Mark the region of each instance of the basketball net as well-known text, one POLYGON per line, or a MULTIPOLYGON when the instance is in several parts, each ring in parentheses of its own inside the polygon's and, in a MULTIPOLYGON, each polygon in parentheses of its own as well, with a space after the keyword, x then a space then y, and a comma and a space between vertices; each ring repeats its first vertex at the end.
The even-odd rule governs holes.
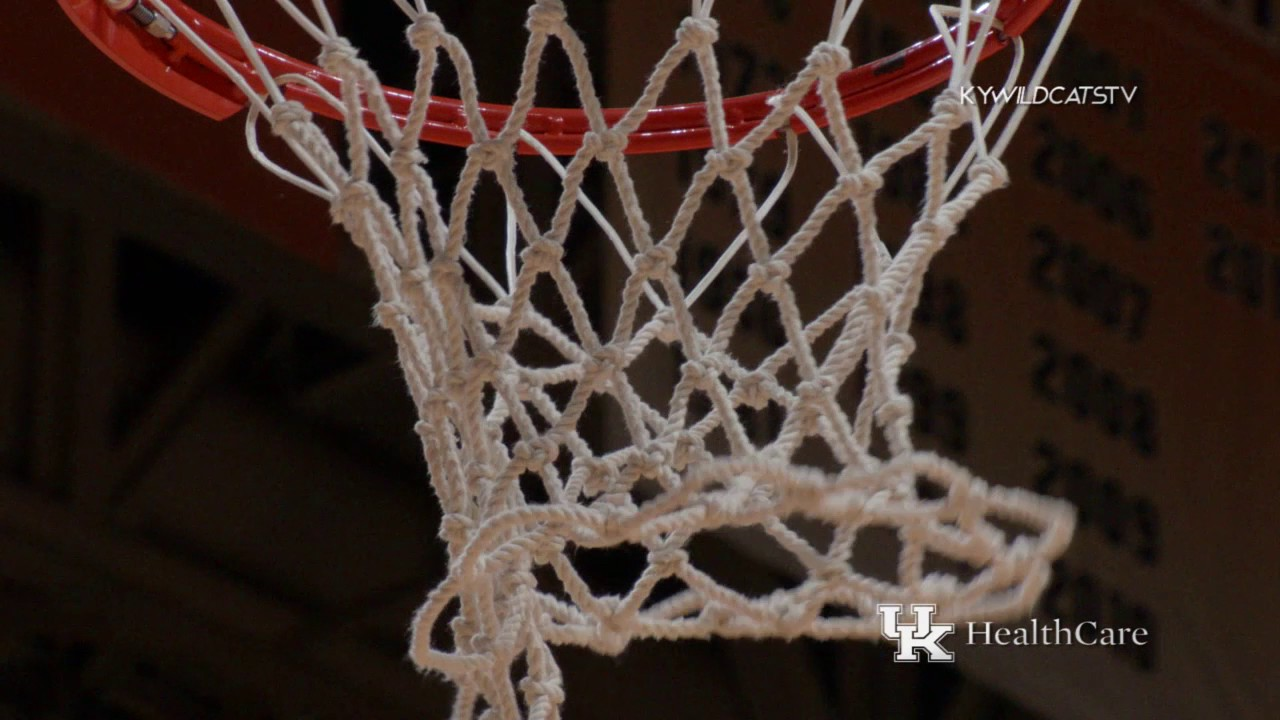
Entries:
MULTIPOLYGON (((1008 182, 1001 157, 1026 109, 972 104, 966 94, 1001 3, 931 8, 950 57, 950 75, 925 122, 880 153, 864 153, 845 115, 837 79, 852 66, 844 42, 861 2, 836 2, 831 27, 794 79, 770 98, 767 115, 748 132, 733 132, 724 110, 711 0, 696 0, 632 107, 607 122, 580 42, 559 0, 538 0, 529 7, 527 48, 511 113, 499 129, 486 125, 468 52, 423 1, 399 0, 419 63, 408 112, 393 113, 377 77, 318 2, 307 13, 287 0, 277 2, 320 45, 319 66, 342 81, 336 94, 303 74, 271 76, 228 0, 217 1, 259 79, 255 87, 163 1, 146 4, 210 59, 249 97, 248 136, 252 152, 271 171, 330 202, 333 215, 368 258, 380 295, 376 317, 394 335, 443 520, 439 531, 448 548, 448 575, 429 595, 413 620, 411 658, 421 669, 441 673, 458 687, 454 718, 558 718, 565 693, 551 646, 571 644, 614 655, 638 638, 776 637, 879 638, 879 604, 935 604, 938 620, 1008 620, 1029 613, 1072 534, 1073 514, 1066 504, 1019 490, 993 487, 911 440, 913 402, 899 387, 899 374, 915 347, 909 330, 927 268, 977 202, 1008 182), (624 152, 679 66, 695 64, 701 79, 710 145, 668 228, 655 228, 643 210, 624 152), (754 597, 721 584, 692 561, 687 546, 696 534, 755 527, 789 553, 804 576, 754 597), (554 39, 571 63, 588 129, 577 152, 564 164, 525 128, 538 85, 538 66, 554 39), (564 258, 572 219, 584 211, 599 224, 629 272, 608 335, 596 328, 564 258), (821 313, 802 314, 791 271, 837 211, 851 207, 857 222, 846 259, 862 276, 821 313), (436 76, 446 63, 459 82, 462 119, 471 139, 453 197, 441 197, 419 145, 436 76), (732 189, 742 229, 708 276, 689 288, 676 267, 697 208, 717 181, 732 189), (797 163, 796 132, 808 130, 838 179, 789 237, 769 237, 762 224, 797 163), (918 217, 892 253, 878 233, 875 196, 893 165, 922 153, 928 176, 918 217), (510 213, 505 282, 475 259, 468 223, 477 186, 487 174, 501 187, 510 213), (644 547, 648 566, 626 595, 596 594, 574 566, 574 550, 627 545, 644 547), (755 367, 735 356, 730 341, 746 307, 761 296, 775 307, 786 340, 755 367), (516 155, 540 152, 564 178, 557 207, 546 225, 537 223, 516 178, 516 155), (665 405, 644 401, 628 370, 654 344, 683 359, 665 405), (879 579, 855 570, 856 539, 868 528, 892 529, 899 539, 896 579, 879 579), (749 258, 749 271, 708 333, 691 312, 708 284, 734 256, 749 258), (630 445, 607 453, 594 451, 581 419, 590 400, 604 394, 616 402, 630 445), (750 168, 757 149, 779 135, 788 143, 788 174, 769 197, 757 199, 750 168), (584 173, 597 162, 605 167, 619 196, 616 227, 583 190, 584 173), (344 119, 345 137, 337 144, 285 90, 304 87, 344 119), (738 411, 773 404, 785 417, 776 439, 754 443, 738 411), (256 145, 263 119, 310 172, 304 178, 270 159, 256 145), (569 321, 556 323, 531 300, 538 281, 555 286, 569 321), (841 468, 833 473, 805 465, 796 453, 805 442, 823 443, 841 468), (527 364, 516 348, 530 334, 556 349, 558 363, 527 364), (822 544, 794 528, 797 519, 826 526, 831 541, 822 544), (395 179, 393 194, 381 197, 370 177, 379 164, 395 179), (972 572, 926 571, 926 556, 943 557, 972 572), (521 480, 535 478, 541 489, 530 494, 521 480), (660 581, 680 590, 653 594, 660 581)), ((1026 85, 1038 86, 1077 5, 1072 1, 1026 85)), ((1025 48, 1017 38, 1007 84, 1021 80, 1025 48)))

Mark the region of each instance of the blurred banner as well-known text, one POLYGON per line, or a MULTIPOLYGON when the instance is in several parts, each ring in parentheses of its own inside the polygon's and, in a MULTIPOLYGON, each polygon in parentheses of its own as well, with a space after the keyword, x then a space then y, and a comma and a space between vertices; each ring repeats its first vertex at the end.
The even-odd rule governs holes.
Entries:
MULTIPOLYGON (((1276 481, 1280 474, 1280 381, 1280 83, 1280 63, 1256 18, 1231 11, 1212 13, 1177 3, 1104 2, 1087 0, 1047 82, 1059 104, 1035 107, 1006 158, 1013 186, 984 201, 936 262, 914 327, 920 346, 901 381, 914 398, 919 443, 957 459, 994 484, 1023 486, 1068 498, 1080 508, 1078 537, 1041 603, 1041 619, 1149 630, 1147 646, 968 648, 958 636, 949 641, 963 669, 1050 718, 1280 718, 1280 677, 1274 657, 1280 634, 1272 601, 1279 596, 1276 481)), ((727 93, 765 90, 784 83, 829 24, 830 4, 751 0, 718 7, 722 38, 718 48, 727 93)), ((615 106, 633 100, 685 7, 675 4, 613 3, 608 86, 615 106), (663 43, 637 28, 663 28, 663 43)), ((844 213, 796 267, 801 302, 822 308, 860 272, 850 242, 853 213, 844 213)), ((853 33, 854 57, 862 63, 889 54, 933 33, 924 3, 869 2, 853 33)), ((691 280, 702 275, 740 228, 731 194, 712 190, 681 256, 691 280)), ((664 232, 698 159, 638 158, 632 165, 657 234, 664 232)), ((797 179, 765 225, 775 239, 799 227, 835 175, 812 142, 804 142, 797 179)), ((894 250, 918 207, 924 166, 906 164, 889 175, 878 205, 883 239, 894 250)), ((879 150, 917 124, 930 103, 926 97, 875 113, 856 124, 864 149, 879 150)), ((743 320, 760 338, 761 353, 782 339, 769 306, 759 302, 743 320)), ((762 198, 785 165, 781 148, 763 150, 753 167, 762 198)), ((711 289, 696 311, 709 326, 729 297, 711 289)), ((690 63, 684 88, 663 101, 698 100, 699 78, 690 63)), ((1008 58, 993 60, 991 84, 1002 83, 1008 58)), ((746 273, 745 250, 727 274, 746 273)), ((763 416, 758 441, 777 432, 763 416)), ((675 373, 676 367, 655 360, 653 373, 675 373)), ((1042 48, 1046 32, 1032 32, 1028 45, 1042 48)))

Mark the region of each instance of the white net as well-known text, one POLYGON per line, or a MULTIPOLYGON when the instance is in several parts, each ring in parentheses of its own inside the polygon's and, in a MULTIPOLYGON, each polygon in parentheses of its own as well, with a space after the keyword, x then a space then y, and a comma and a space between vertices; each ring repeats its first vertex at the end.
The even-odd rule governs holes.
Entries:
MULTIPOLYGON (((951 38, 952 74, 924 123, 879 154, 862 153, 844 113, 835 79, 852 65, 844 41, 861 3, 836 2, 829 32, 791 82, 772 98, 770 115, 742 139, 731 140, 724 113, 711 0, 696 1, 635 102, 617 122, 606 122, 583 47, 559 0, 539 0, 530 6, 527 46, 512 113, 500 131, 486 128, 468 52, 423 2, 400 2, 419 61, 412 105, 404 118, 393 116, 376 77, 318 2, 308 13, 283 0, 278 3, 320 44, 320 66, 343 81, 339 97, 302 76, 269 78, 261 95, 229 64, 223 70, 250 95, 249 134, 252 150, 270 170, 331 202, 333 215, 368 257, 381 297, 377 317, 395 336, 404 373, 421 420, 417 427, 444 516, 440 534, 448 545, 448 577, 431 593, 413 621, 412 659, 458 685, 454 717, 557 718, 565 695, 551 646, 571 643, 613 655, 638 638, 772 637, 877 638, 879 604, 936 603, 939 620, 1011 619, 1029 612, 1073 530, 1069 506, 1019 490, 990 487, 952 462, 912 445, 912 402, 899 388, 899 374, 914 348, 909 330, 927 268, 974 205, 1008 179, 999 158, 1026 108, 979 107, 964 96, 1000 3, 933 8, 934 20, 951 38), (646 216, 624 150, 680 65, 688 63, 700 74, 712 144, 667 227, 658 230, 646 216), (555 39, 568 57, 591 132, 566 165, 544 152, 563 180, 551 221, 538 224, 516 177, 518 144, 538 145, 524 127, 537 90, 540 61, 555 39), (794 118, 810 126, 837 179, 794 234, 771 238, 762 221, 777 197, 757 198, 750 169, 756 151, 777 135, 787 136, 789 173, 796 162, 794 118), (709 274, 722 273, 727 257, 746 257, 750 269, 709 331, 690 311, 712 278, 687 286, 678 264, 694 215, 715 182, 731 189, 742 229, 709 274), (769 593, 749 595, 720 583, 691 560, 688 543, 698 534, 748 526, 769 535, 804 574, 769 593), (608 333, 596 326, 564 257, 573 218, 584 211, 599 223, 629 271, 608 333), (456 75, 472 144, 452 198, 441 198, 419 146, 432 88, 442 65, 456 75), (846 255, 829 260, 860 268, 860 277, 819 312, 801 312, 791 270, 842 207, 857 217, 846 255), (875 200, 887 171, 908 156, 923 156, 928 175, 919 216, 905 236, 889 244, 879 236, 875 200), (478 184, 489 175, 502 190, 511 217, 503 284, 473 256, 469 221, 478 184), (648 566, 627 594, 598 595, 574 566, 576 548, 644 547, 648 566), (749 364, 731 350, 744 308, 762 298, 774 307, 785 337, 762 362, 749 364), (621 450, 594 451, 583 418, 589 401, 611 397, 630 441, 621 450), (897 534, 896 577, 876 577, 857 569, 858 537, 874 527, 897 534), (306 84, 344 114, 345 137, 336 144, 281 87, 306 84), (680 358, 678 379, 639 393, 631 367, 656 344, 680 358), (287 171, 257 150, 256 123, 264 117, 310 172, 306 179, 287 171), (616 227, 583 190, 584 175, 593 164, 603 165, 617 193, 616 227), (778 407, 784 418, 776 437, 761 444, 743 427, 741 408, 778 407), (536 283, 554 287, 568 319, 558 323, 531 300, 536 283), (531 334, 556 351, 557 362, 530 364, 516 349, 531 334), (822 443, 840 469, 823 470, 803 462, 800 447, 822 443), (800 103, 815 88, 831 124, 820 132, 800 103), (380 197, 370 175, 381 164, 394 179, 394 194, 380 197), (929 570, 929 558, 945 558, 953 569, 929 570), (377 135, 365 129, 366 112, 376 121, 377 135)), ((163 2, 152 5, 205 53, 218 57, 163 2)), ((228 1, 218 0, 228 25, 247 48, 249 38, 228 1)), ((1024 52, 1017 41, 1007 83, 1018 81, 1024 52)), ((1039 84, 1061 31, 1028 82, 1039 84)))

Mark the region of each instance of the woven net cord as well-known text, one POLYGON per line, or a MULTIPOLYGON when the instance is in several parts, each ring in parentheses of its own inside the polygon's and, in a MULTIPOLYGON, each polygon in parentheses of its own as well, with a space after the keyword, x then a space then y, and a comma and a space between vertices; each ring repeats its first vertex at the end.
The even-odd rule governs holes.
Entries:
MULTIPOLYGON (((449 570, 413 619, 410 656, 420 669, 442 674, 457 687, 453 718, 557 718, 566 693, 551 647, 568 643, 615 655, 638 638, 774 637, 879 638, 878 604, 933 603, 941 620, 1006 620, 1029 613, 1072 534, 1074 514, 1066 504, 1021 490, 989 486, 953 462, 912 445, 912 401, 899 387, 899 373, 915 348, 909 329, 928 266, 975 204, 1008 181, 999 159, 1027 108, 980 107, 961 101, 1001 2, 933 7, 932 17, 950 41, 953 71, 925 122, 880 153, 864 154, 844 116, 835 78, 852 65, 845 41, 861 2, 834 2, 831 26, 794 79, 773 97, 768 118, 736 143, 728 136, 715 45, 719 34, 711 0, 695 1, 635 102, 618 122, 607 124, 582 44, 559 0, 539 0, 529 6, 528 39, 512 113, 500 131, 486 129, 470 56, 423 0, 399 2, 418 61, 414 99, 406 118, 393 117, 376 77, 318 0, 307 11, 286 0, 278 3, 320 45, 319 65, 343 80, 338 97, 301 75, 269 78, 229 0, 216 1, 267 88, 260 95, 159 0, 152 5, 245 91, 251 102, 246 128, 250 149, 268 170, 331 203, 332 215, 368 258, 380 295, 376 318, 394 335, 434 488, 444 513, 440 533, 448 548, 449 570), (713 146, 686 189, 670 228, 655 229, 646 216, 623 150, 679 66, 693 63, 701 78, 713 146), (748 526, 767 533, 805 572, 796 584, 750 597, 719 583, 692 561, 686 545, 696 534, 748 526), (562 164, 521 128, 534 104, 542 55, 557 45, 568 58, 591 130, 577 154, 562 164), (581 211, 595 219, 629 271, 609 336, 595 329, 563 255, 571 220, 581 211), (841 208, 853 209, 858 235, 849 241, 862 275, 824 311, 805 321, 793 287, 792 268, 841 208), (434 81, 443 64, 457 77, 472 144, 452 198, 438 192, 418 143, 434 81), (762 222, 797 169, 794 118, 809 126, 838 179, 790 237, 769 239, 762 222), (713 182, 731 187, 742 229, 708 277, 686 289, 675 266, 696 212, 713 182), (916 153, 925 156, 927 183, 919 215, 893 253, 878 234, 875 198, 890 167, 916 153), (504 282, 470 255, 468 223, 476 188, 486 174, 502 188, 509 214, 504 282), (573 566, 572 551, 627 544, 645 547, 648 567, 625 595, 596 595, 573 566), (762 295, 775 306, 787 339, 761 363, 748 368, 729 348, 745 307, 762 295), (517 147, 522 142, 540 152, 564 178, 557 207, 545 227, 536 222, 515 175, 517 147), (685 359, 663 412, 642 400, 626 370, 652 344, 671 346, 685 359), (700 330, 690 309, 728 258, 746 253, 751 268, 709 333, 700 330), (615 399, 631 445, 605 454, 592 451, 579 424, 593 395, 615 399), (851 562, 861 530, 892 528, 900 541, 896 580, 860 574, 851 562), (756 151, 779 134, 786 137, 789 164, 781 182, 759 203, 749 171, 756 151), (337 147, 303 107, 284 96, 288 84, 306 85, 344 113, 345 138, 337 147), (604 165, 621 201, 617 227, 583 192, 584 173, 596 163, 604 165), (763 447, 752 442, 737 411, 773 403, 786 412, 779 434, 763 447), (306 167, 308 177, 291 173, 258 149, 258 125, 264 120, 306 167), (564 358, 552 367, 522 365, 513 349, 522 333, 535 333, 564 358), (555 286, 568 312, 569 327, 559 326, 533 306, 532 287, 544 276, 555 286), (842 469, 827 473, 797 462, 796 451, 810 438, 826 444, 842 469), (796 516, 828 527, 832 540, 821 548, 785 521, 796 516), (816 88, 831 125, 823 132, 799 104, 816 88), (381 198, 369 179, 376 163, 395 177, 394 197, 381 198), (925 555, 942 556, 974 570, 970 573, 925 572, 925 555), (866 375, 855 403, 839 400, 839 390, 859 371, 866 375), (534 502, 521 490, 521 476, 538 476, 547 500, 534 502), (651 597, 658 582, 675 577, 684 589, 658 601, 651 597), (707 449, 713 431, 727 438, 727 453, 707 449), (573 385, 567 401, 554 399, 550 386, 573 385), (709 399, 711 412, 693 413, 695 394, 709 399), (556 588, 542 587, 534 570, 554 574, 556 588), (822 357, 813 348, 824 335, 836 338, 822 357), (516 428, 519 440, 505 444, 503 426, 516 428), (792 367, 798 383, 779 380, 784 367, 792 367), (376 133, 364 128, 366 110, 376 121, 376 133), (950 146, 960 136, 969 143, 961 154, 950 146)), ((1074 0, 1026 83, 1038 86, 1077 6, 1074 0)), ((1017 41, 1007 83, 1023 75, 1024 48, 1017 41)))

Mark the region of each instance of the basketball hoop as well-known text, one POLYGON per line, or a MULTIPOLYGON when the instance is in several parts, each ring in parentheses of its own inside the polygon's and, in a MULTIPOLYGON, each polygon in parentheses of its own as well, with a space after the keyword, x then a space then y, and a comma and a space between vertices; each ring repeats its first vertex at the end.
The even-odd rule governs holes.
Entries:
MULTIPOLYGON (((414 90, 387 89, 339 31, 320 0, 306 13, 289 0, 276 2, 322 48, 315 67, 254 43, 228 0, 217 0, 223 25, 174 0, 59 0, 78 26, 114 60, 169 97, 214 118, 226 118, 245 107, 250 151, 271 172, 324 199, 369 260, 381 296, 377 317, 395 337, 435 490, 443 508, 450 571, 414 618, 411 656, 421 669, 441 672, 459 687, 454 718, 557 718, 565 695, 551 645, 573 644, 615 654, 637 638, 773 637, 878 638, 880 604, 935 603, 939 620, 1010 620, 1030 611, 1073 532, 1071 507, 1024 491, 991 487, 954 463, 912 444, 912 402, 899 388, 899 373, 915 347, 909 329, 929 264, 977 202, 1008 181, 1000 159, 1028 108, 973 105, 965 94, 982 59, 1010 50, 1006 88, 1022 79, 1026 49, 1021 37, 1053 0, 965 0, 929 9, 939 34, 888 58, 854 69, 844 43, 862 2, 835 0, 830 28, 794 79, 777 91, 725 100, 719 85, 713 0, 696 0, 636 101, 626 109, 603 109, 587 68, 585 49, 559 0, 532 1, 521 85, 511 106, 481 104, 467 51, 423 1, 397 0, 419 59, 414 90), (685 547, 699 533, 746 527, 761 529, 792 556, 805 575, 797 584, 754 597, 726 587, 698 568, 685 547), (600 226, 629 272, 609 338, 596 329, 563 258, 571 221, 580 208, 600 226), (862 274, 834 303, 807 318, 797 305, 790 271, 836 211, 848 206, 858 219, 846 261, 862 274), (667 230, 654 231, 636 193, 626 154, 708 149, 667 230), (687 288, 676 265, 694 214, 711 186, 721 180, 732 189, 742 229, 708 273, 687 288), (797 170, 799 133, 813 134, 816 161, 837 178, 796 233, 770 239, 762 223, 797 170), (893 252, 879 235, 875 201, 886 171, 918 154, 928 171, 919 216, 893 252), (485 173, 497 178, 509 210, 504 284, 468 250, 472 194, 485 173), (848 119, 941 85, 926 122, 880 153, 866 155, 856 142, 848 119), (644 546, 648 567, 626 595, 595 595, 573 565, 573 549, 644 546), (786 338, 754 367, 733 353, 730 340, 746 306, 759 297, 775 306, 786 338), (541 155, 563 178, 559 204, 546 228, 534 220, 514 170, 518 153, 541 155), (555 38, 575 70, 581 109, 535 108, 538 63, 555 38), (678 353, 681 368, 664 408, 642 400, 626 371, 653 345, 678 353), (587 401, 600 394, 615 399, 631 442, 612 452, 595 452, 579 426, 587 401), (867 528, 893 528, 901 545, 892 582, 862 574, 852 564, 856 539, 867 528), (696 324, 690 310, 733 256, 745 254, 751 267, 709 333, 696 324), (466 147, 467 159, 453 197, 440 199, 419 146, 421 139, 466 147), (755 152, 777 136, 787 142, 787 170, 767 198, 758 202, 750 178, 755 152), (703 103, 657 106, 678 65, 692 60, 702 80, 703 103), (786 415, 776 439, 756 444, 744 432, 738 410, 771 405, 786 415), (605 166, 619 196, 614 220, 582 190, 584 174, 594 162, 605 166), (270 159, 256 143, 264 119, 309 172, 302 177, 270 159), (569 314, 559 326, 530 299, 537 279, 550 279, 569 314), (529 364, 516 348, 521 336, 535 336, 561 356, 553 366, 529 364), (796 459, 803 442, 823 443, 841 468, 827 473, 796 459), (434 98, 431 90, 442 60, 450 64, 462 90, 458 99, 434 98), (787 524, 794 517, 825 526, 833 536, 825 548, 787 524), (381 197, 369 178, 375 165, 385 166, 396 183, 393 197, 381 197), (342 121, 345 142, 337 146, 317 124, 315 114, 342 121), (929 555, 972 570, 925 572, 929 555), (659 600, 653 592, 665 580, 682 588, 659 600), (520 485, 528 476, 542 486, 534 499, 520 485), (552 386, 572 386, 560 400, 552 386)), ((1025 85, 1039 87, 1080 1, 1069 0, 1025 85)))

